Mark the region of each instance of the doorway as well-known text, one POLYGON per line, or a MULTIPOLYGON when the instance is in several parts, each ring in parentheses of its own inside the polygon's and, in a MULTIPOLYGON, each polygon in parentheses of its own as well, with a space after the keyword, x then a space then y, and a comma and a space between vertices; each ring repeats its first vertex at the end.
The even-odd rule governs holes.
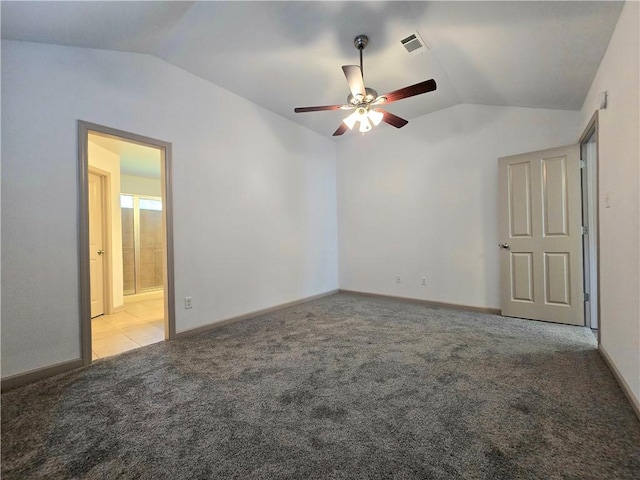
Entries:
POLYGON ((161 341, 173 339, 175 335, 175 306, 173 288, 173 259, 171 191, 171 144, 165 142, 102 126, 78 121, 79 147, 79 183, 80 301, 83 363, 161 341), (98 188, 103 201, 101 218, 95 206, 98 188), (94 308, 100 291, 104 292, 102 309, 94 308), (98 237, 102 237, 101 247, 96 242, 98 237))

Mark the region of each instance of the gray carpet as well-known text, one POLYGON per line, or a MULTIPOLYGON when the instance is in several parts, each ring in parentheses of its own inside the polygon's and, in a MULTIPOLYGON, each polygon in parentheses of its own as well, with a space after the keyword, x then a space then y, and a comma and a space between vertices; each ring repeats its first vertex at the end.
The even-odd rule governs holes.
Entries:
POLYGON ((96 362, 92 366, 2 394, 2 478, 164 479, 640 479, 640 423, 597 351, 594 337, 588 329, 434 308, 403 302, 340 293, 183 340, 151 346, 96 362))

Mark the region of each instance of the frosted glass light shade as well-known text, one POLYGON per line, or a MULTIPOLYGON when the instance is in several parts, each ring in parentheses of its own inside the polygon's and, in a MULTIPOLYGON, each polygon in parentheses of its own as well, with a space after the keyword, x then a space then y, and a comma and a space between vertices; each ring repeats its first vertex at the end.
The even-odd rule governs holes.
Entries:
POLYGON ((360 126, 359 130, 361 133, 365 133, 369 131, 372 127, 370 122, 368 118, 366 116, 360 119, 360 126))
POLYGON ((373 126, 378 126, 382 120, 384 116, 383 112, 379 112, 374 110, 369 110, 368 115, 367 115, 369 119, 375 125, 373 126))
POLYGON ((344 119, 343 118, 343 122, 349 129, 353 129, 354 126, 356 122, 360 119, 360 114, 356 111, 354 111, 354 112, 344 119))

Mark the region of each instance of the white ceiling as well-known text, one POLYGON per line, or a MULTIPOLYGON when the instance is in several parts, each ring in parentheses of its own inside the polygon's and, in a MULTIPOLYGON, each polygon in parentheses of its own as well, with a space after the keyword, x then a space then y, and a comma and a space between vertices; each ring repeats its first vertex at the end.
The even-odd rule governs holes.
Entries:
POLYGON ((434 77, 438 91, 396 102, 386 109, 408 120, 459 103, 565 109, 580 109, 606 49, 622 7, 622 2, 537 2, 100 2, 2 2, 2 38, 152 54, 324 135, 330 137, 346 113, 339 111, 294 114, 293 107, 346 103, 348 89, 340 66, 358 63, 358 53, 352 44, 355 35, 365 33, 370 41, 364 52, 365 83, 381 94, 434 77), (406 52, 399 41, 417 30, 430 47, 429 53, 413 56, 406 52))

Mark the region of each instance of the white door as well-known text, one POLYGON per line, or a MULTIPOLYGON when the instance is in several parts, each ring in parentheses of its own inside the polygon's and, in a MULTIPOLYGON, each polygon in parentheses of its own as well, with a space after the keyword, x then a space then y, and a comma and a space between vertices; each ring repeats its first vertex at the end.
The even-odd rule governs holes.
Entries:
POLYGON ((102 177, 93 173, 89 173, 88 193, 89 213, 90 275, 91 311, 91 318, 104 314, 104 248, 103 227, 104 223, 103 192, 102 177))
POLYGON ((575 145, 499 158, 499 221, 501 257, 501 299, 502 315, 577 325, 584 325, 584 313, 580 165, 579 145, 575 145))

